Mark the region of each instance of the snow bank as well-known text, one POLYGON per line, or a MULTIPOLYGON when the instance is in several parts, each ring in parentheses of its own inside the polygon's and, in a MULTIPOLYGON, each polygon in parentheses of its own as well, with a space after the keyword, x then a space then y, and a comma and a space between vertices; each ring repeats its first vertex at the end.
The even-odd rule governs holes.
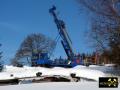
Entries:
POLYGON ((82 65, 78 65, 73 68, 76 69, 86 68, 87 67, 82 65))
POLYGON ((11 74, 6 72, 1 72, 0 75, 0 80, 13 79, 15 77, 11 77, 11 74))
POLYGON ((105 77, 105 74, 102 72, 97 70, 83 69, 73 69, 72 68, 71 73, 75 73, 76 75, 76 76, 84 78, 92 79, 98 81, 99 79, 99 77, 105 77))
POLYGON ((48 70, 45 71, 47 72, 43 72, 43 75, 59 75, 66 76, 70 76, 70 69, 58 67, 53 68, 48 70))
POLYGON ((100 77, 104 77, 106 75, 102 72, 97 70, 91 70, 88 68, 84 66, 79 65, 73 68, 64 68, 58 67, 52 68, 36 67, 31 67, 25 66, 21 68, 19 67, 9 66, 5 66, 3 72, 0 73, 0 80, 7 79, 17 78, 28 77, 32 77, 36 76, 36 73, 41 72, 42 72, 42 75, 59 75, 66 76, 70 76, 71 73, 75 73, 77 77, 78 76, 84 78, 93 79, 97 81, 98 81, 99 76, 100 77))
POLYGON ((100 67, 102 66, 94 65, 89 65, 89 67, 100 67))
POLYGON ((105 64, 105 66, 112 67, 116 66, 116 64, 105 64))

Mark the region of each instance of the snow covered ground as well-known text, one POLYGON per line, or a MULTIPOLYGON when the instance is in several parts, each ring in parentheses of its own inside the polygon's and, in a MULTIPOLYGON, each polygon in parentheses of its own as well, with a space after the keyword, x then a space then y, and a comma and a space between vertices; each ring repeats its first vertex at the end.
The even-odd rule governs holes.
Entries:
POLYGON ((92 79, 98 81, 99 77, 104 77, 107 75, 101 71, 97 70, 93 70, 88 68, 84 66, 79 65, 73 68, 64 68, 58 67, 50 68, 36 67, 32 67, 24 66, 23 68, 10 66, 5 66, 3 70, 0 74, 0 80, 10 79, 19 78, 28 77, 32 77, 36 76, 37 71, 38 72, 42 72, 43 77, 45 75, 57 75, 70 76, 71 72, 72 73, 76 74, 76 76, 84 78, 92 79))
MULTIPOLYGON (((59 83, 53 82, 49 82, 51 83, 41 83, 27 84, 16 85, 4 86, 0 86, 0 90, 89 90, 87 89, 91 90, 89 89, 93 90, 97 90, 101 89, 100 87, 99 89, 98 83, 94 82, 93 84, 93 82, 89 83, 87 82, 83 83, 77 82, 78 83, 74 82, 57 82, 59 83)), ((119 84, 119 88, 114 88, 116 90, 119 90, 120 86, 119 84)), ((106 88, 102 88, 102 89, 103 90, 108 90, 106 88)), ((114 89, 112 88, 110 88, 110 89, 114 89)))
MULTIPOLYGON (((71 73, 75 73, 77 77, 78 76, 84 78, 93 79, 97 81, 99 77, 103 77, 108 76, 104 73, 103 72, 109 67, 107 66, 100 66, 92 65, 89 67, 84 66, 80 65, 77 66, 73 68, 63 68, 59 67, 51 68, 35 67, 31 67, 25 66, 23 68, 10 66, 4 66, 4 68, 2 72, 0 72, 0 80, 11 79, 25 77, 32 77, 36 76, 37 71, 38 72, 42 72, 42 75, 59 75, 70 76, 71 73)), ((28 84, 12 85, 4 86, 0 86, 0 90, 41 90, 39 89, 44 90, 78 90, 83 89, 81 90, 88 89, 93 89, 91 90, 96 89, 94 90, 100 89, 98 85, 98 82, 83 82, 85 83, 79 82, 46 82, 48 83, 44 82, 46 83, 34 83, 28 84)), ((115 89, 119 89, 120 87, 120 85, 119 84, 119 88, 115 88, 115 89)), ((103 88, 101 89, 106 90, 106 88, 103 88)))

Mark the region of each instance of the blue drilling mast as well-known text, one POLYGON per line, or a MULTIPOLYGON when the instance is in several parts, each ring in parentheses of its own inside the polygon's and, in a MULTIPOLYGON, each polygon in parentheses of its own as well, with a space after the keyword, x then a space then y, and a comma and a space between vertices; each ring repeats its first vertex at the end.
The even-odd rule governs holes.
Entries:
POLYGON ((59 34, 60 35, 62 39, 61 42, 64 49, 68 57, 68 59, 72 60, 74 56, 73 50, 72 47, 72 42, 66 30, 65 24, 63 20, 58 19, 58 18, 55 11, 56 9, 56 8, 54 5, 49 11, 53 16, 55 24, 56 24, 59 34))
POLYGON ((72 48, 72 42, 67 32, 64 21, 59 19, 58 18, 56 12, 56 7, 54 6, 50 9, 49 10, 49 11, 52 15, 54 19, 54 21, 57 27, 59 34, 61 37, 62 38, 61 43, 65 51, 69 61, 70 61, 70 64, 72 67, 78 65, 76 64, 80 64, 80 57, 79 56, 75 56, 75 55, 72 48), (78 62, 75 61, 79 60, 78 61, 78 62))

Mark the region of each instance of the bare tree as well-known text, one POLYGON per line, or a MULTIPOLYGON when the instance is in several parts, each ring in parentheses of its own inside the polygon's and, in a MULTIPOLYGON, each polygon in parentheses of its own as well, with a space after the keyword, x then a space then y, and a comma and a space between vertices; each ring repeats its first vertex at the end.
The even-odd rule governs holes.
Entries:
POLYGON ((12 63, 17 64, 16 60, 19 60, 20 58, 27 57, 31 57, 33 52, 35 52, 39 53, 39 54, 44 52, 50 54, 52 53, 54 49, 56 44, 55 45, 55 41, 49 38, 44 35, 39 33, 40 34, 31 34, 27 36, 21 44, 20 47, 17 52, 15 56, 15 58, 14 58, 12 63))
POLYGON ((110 60, 111 59, 113 63, 119 63, 120 65, 120 0, 77 0, 80 5, 84 6, 87 10, 91 12, 92 22, 91 26, 92 28, 90 32, 90 37, 92 37, 92 38, 96 44, 95 44, 98 50, 103 51, 105 53, 108 52, 109 50, 109 54, 107 53, 107 57, 108 55, 110 60))

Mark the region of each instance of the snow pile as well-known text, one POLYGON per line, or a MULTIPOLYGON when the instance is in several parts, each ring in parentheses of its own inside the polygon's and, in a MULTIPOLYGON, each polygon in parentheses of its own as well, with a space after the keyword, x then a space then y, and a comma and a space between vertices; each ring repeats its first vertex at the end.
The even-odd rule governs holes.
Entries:
POLYGON ((105 64, 105 66, 112 67, 116 66, 116 64, 105 64))
POLYGON ((87 68, 87 67, 82 65, 78 65, 73 68, 76 69, 87 68))
POLYGON ((102 66, 94 65, 89 65, 89 67, 100 67, 102 66))
POLYGON ((92 79, 98 81, 99 77, 104 77, 106 75, 102 72, 97 70, 83 69, 79 70, 81 69, 73 69, 72 68, 71 73, 75 73, 76 75, 76 76, 84 78, 92 79))
POLYGON ((19 67, 9 66, 5 66, 3 72, 0 73, 0 80, 9 79, 17 78, 30 77, 35 77, 36 75, 36 73, 41 72, 43 76, 46 75, 59 75, 66 76, 70 76, 71 72, 72 73, 76 74, 76 76, 84 78, 92 79, 98 81, 99 76, 100 77, 104 77, 106 75, 102 72, 97 70, 92 70, 87 67, 79 65, 73 68, 68 68, 56 67, 52 68, 36 67, 31 67, 25 66, 21 68, 19 67))
POLYGON ((1 72, 0 75, 0 80, 13 79, 15 77, 11 77, 11 74, 6 72, 1 72))
POLYGON ((43 75, 57 75, 66 76, 70 76, 70 69, 67 68, 55 67, 54 68, 46 70, 46 72, 43 72, 43 75))
POLYGON ((3 72, 0 73, 0 80, 6 79, 6 76, 10 78, 10 79, 14 78, 18 78, 29 77, 33 77, 37 75, 35 74, 39 71, 42 72, 45 70, 42 70, 46 68, 38 67, 40 68, 36 67, 27 67, 29 66, 20 67, 8 66, 4 66, 3 72), (12 75, 12 76, 11 77, 11 75, 12 75), (4 77, 4 78, 3 79, 3 77, 4 77))

